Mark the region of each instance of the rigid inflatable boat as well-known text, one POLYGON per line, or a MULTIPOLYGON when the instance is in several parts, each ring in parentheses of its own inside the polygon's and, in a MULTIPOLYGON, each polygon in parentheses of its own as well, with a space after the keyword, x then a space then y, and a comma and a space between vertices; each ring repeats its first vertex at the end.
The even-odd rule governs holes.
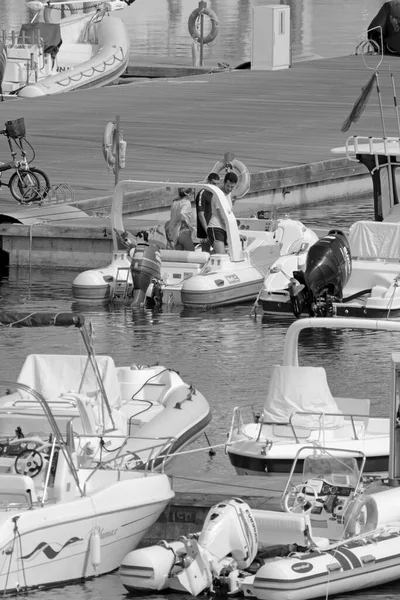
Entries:
MULTIPOLYGON (((113 259, 109 266, 83 271, 72 282, 72 291, 74 299, 80 302, 107 302, 114 299, 133 299, 135 304, 143 304, 148 297, 150 303, 201 305, 225 304, 255 299, 263 282, 264 274, 280 253, 286 252, 295 247, 308 247, 318 239, 317 235, 299 222, 288 219, 266 219, 263 214, 258 217, 236 219, 228 207, 224 194, 218 187, 202 183, 171 184, 200 189, 209 188, 225 203, 228 222, 228 233, 229 253, 210 256, 207 252, 173 250, 165 248, 166 240, 164 227, 159 225, 139 234, 136 238, 126 231, 122 213, 124 190, 129 191, 142 181, 122 181, 115 188, 111 212, 111 221, 113 241, 113 259), (193 293, 186 284, 200 274, 193 293), (205 291, 198 286, 206 285, 209 289, 205 291)), ((160 185, 162 182, 144 182, 148 184, 160 185)))
POLYGON ((266 273, 279 256, 294 253, 301 251, 305 252, 318 238, 317 234, 306 227, 300 222, 288 218, 278 219, 272 219, 267 226, 267 230, 261 232, 243 231, 239 230, 236 219, 223 193, 214 191, 224 212, 227 229, 228 246, 226 254, 212 254, 202 269, 198 274, 183 282, 181 292, 182 304, 189 307, 202 306, 206 307, 227 305, 242 302, 255 300, 261 289, 266 273), (246 239, 247 245, 243 246, 243 233, 246 239))
POLYGON ((111 83, 125 71, 129 56, 129 37, 123 22, 118 18, 111 15, 107 3, 103 3, 97 12, 72 14, 58 23, 50 23, 34 21, 21 27, 19 32, 8 32, 6 42, 6 61, 2 85, 3 94, 29 98, 62 93, 74 90, 105 86, 111 83))
MULTIPOLYGON (((172 542, 162 541, 157 545, 132 551, 123 559, 120 569, 121 582, 128 591, 133 592, 171 589, 196 596, 202 592, 210 592, 218 597, 236 595, 265 600, 306 600, 359 590, 386 583, 400 578, 400 556, 398 551, 400 536, 400 488, 382 484, 366 490, 361 482, 365 457, 360 453, 355 457, 346 456, 345 449, 341 458, 335 458, 327 447, 316 448, 309 446, 300 483, 294 484, 293 475, 296 470, 297 455, 280 503, 284 512, 254 509, 237 497, 215 505, 208 513, 202 531, 172 542)), ((397 486, 399 472, 391 484, 397 486)))
POLYGON ((387 472, 389 452, 389 419, 370 416, 370 399, 357 397, 356 389, 353 397, 342 398, 332 395, 324 368, 311 365, 298 366, 299 333, 305 329, 331 329, 333 335, 341 335, 346 328, 400 332, 400 322, 388 320, 375 321, 371 319, 338 318, 308 318, 300 319, 292 323, 286 333, 282 365, 274 366, 270 375, 264 406, 235 407, 225 450, 232 465, 238 474, 264 476, 269 473, 289 473, 296 452, 305 445, 322 443, 336 449, 339 456, 341 448, 366 452, 366 473, 387 472))

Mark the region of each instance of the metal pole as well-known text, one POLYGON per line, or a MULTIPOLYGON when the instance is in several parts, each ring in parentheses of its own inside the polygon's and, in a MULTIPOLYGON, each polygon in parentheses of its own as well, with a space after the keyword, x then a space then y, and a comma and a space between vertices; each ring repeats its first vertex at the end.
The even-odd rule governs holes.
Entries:
POLYGON ((119 161, 120 163, 119 158, 120 158, 119 153, 120 131, 120 118, 118 114, 116 117, 116 129, 115 133, 116 141, 115 165, 114 171, 115 175, 115 185, 117 185, 119 180, 119 168, 120 170, 119 161))
MULTIPOLYGON (((204 14, 202 11, 200 14, 200 66, 203 67, 203 49, 204 43, 203 45, 204 35, 204 14)), ((204 1, 200 1, 199 4, 199 9, 203 10, 203 9, 207 8, 207 3, 204 1)))

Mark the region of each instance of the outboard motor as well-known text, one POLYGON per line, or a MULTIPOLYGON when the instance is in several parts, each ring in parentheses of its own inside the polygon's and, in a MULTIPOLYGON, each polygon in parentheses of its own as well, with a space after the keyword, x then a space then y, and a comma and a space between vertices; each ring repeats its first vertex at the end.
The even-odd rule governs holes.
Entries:
POLYGON ((304 310, 307 310, 310 316, 329 316, 332 312, 332 301, 341 301, 343 297, 343 288, 348 281, 352 270, 350 247, 347 239, 343 232, 338 230, 330 230, 328 234, 312 245, 308 252, 304 271, 294 271, 289 290, 294 315, 299 318, 304 310))
POLYGON ((133 285, 133 306, 142 306, 146 304, 158 305, 162 300, 161 277, 161 254, 158 244, 142 241, 137 244, 132 258, 131 269, 133 285))
MULTIPOLYGON (((180 537, 178 541, 170 543, 162 542, 155 546, 135 550, 127 555, 121 564, 120 575, 122 584, 130 592, 171 589, 188 592, 195 596, 212 587, 216 579, 223 573, 225 578, 229 581, 229 573, 249 567, 253 561, 258 551, 258 532, 256 522, 248 505, 239 499, 235 498, 220 503, 211 508, 205 520, 201 534, 192 534, 187 537, 180 537)), ((238 591, 232 588, 228 591, 238 591)))

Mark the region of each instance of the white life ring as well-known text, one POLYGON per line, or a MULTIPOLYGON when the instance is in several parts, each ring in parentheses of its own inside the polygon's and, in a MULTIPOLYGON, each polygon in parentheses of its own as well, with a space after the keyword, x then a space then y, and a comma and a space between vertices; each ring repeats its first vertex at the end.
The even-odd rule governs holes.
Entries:
POLYGON ((201 14, 206 15, 210 18, 211 24, 211 30, 209 34, 203 38, 203 44, 208 44, 212 42, 217 36, 219 31, 219 23, 218 18, 215 12, 208 8, 196 8, 189 17, 188 22, 188 26, 189 32, 192 38, 196 41, 200 43, 201 39, 200 32, 198 26, 198 20, 201 14))
MULTIPOLYGON (((59 8, 53 4, 49 6, 45 6, 43 14, 43 19, 45 23, 59 23, 62 19, 61 14, 62 14, 61 10, 61 6, 59 8), (55 14, 60 17, 55 20, 53 16, 55 14)), ((78 11, 73 4, 59 3, 64 5, 64 15, 70 16, 76 13, 78 11)))
POLYGON ((215 172, 220 174, 224 169, 226 173, 234 171, 238 177, 238 183, 231 195, 236 198, 241 198, 249 191, 250 187, 250 174, 248 168, 240 160, 234 159, 226 163, 223 161, 218 161, 210 172, 215 172))
POLYGON ((102 148, 104 157, 109 167, 114 167, 116 160, 116 125, 112 122, 108 122, 105 127, 103 137, 103 141, 102 148))

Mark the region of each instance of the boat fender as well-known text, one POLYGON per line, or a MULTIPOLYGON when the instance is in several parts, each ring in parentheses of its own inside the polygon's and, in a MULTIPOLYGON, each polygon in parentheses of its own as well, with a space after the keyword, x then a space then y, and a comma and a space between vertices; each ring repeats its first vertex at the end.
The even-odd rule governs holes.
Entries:
POLYGON ((248 169, 245 164, 235 158, 229 162, 219 161, 215 164, 213 168, 210 172, 220 173, 225 170, 226 173, 233 171, 238 177, 238 183, 231 195, 236 198, 241 198, 249 191, 250 187, 250 174, 248 169))
POLYGON ((198 20, 202 14, 208 16, 211 22, 211 29, 208 35, 203 38, 203 44, 208 44, 212 42, 217 36, 219 31, 219 23, 218 18, 215 12, 208 8, 196 8, 189 17, 188 22, 188 29, 191 36, 194 40, 200 43, 201 41, 201 37, 198 25, 198 20))
POLYGON ((126 153, 127 143, 126 141, 121 139, 119 142, 119 166, 121 169, 125 168, 126 164, 126 153))
POLYGON ((115 166, 116 158, 116 125, 112 122, 108 122, 105 127, 103 137, 103 142, 102 146, 103 154, 109 168, 113 168, 115 166))
POLYGON ((100 535, 98 530, 96 530, 91 534, 90 541, 90 555, 92 564, 95 569, 100 565, 101 561, 101 540, 100 535))

